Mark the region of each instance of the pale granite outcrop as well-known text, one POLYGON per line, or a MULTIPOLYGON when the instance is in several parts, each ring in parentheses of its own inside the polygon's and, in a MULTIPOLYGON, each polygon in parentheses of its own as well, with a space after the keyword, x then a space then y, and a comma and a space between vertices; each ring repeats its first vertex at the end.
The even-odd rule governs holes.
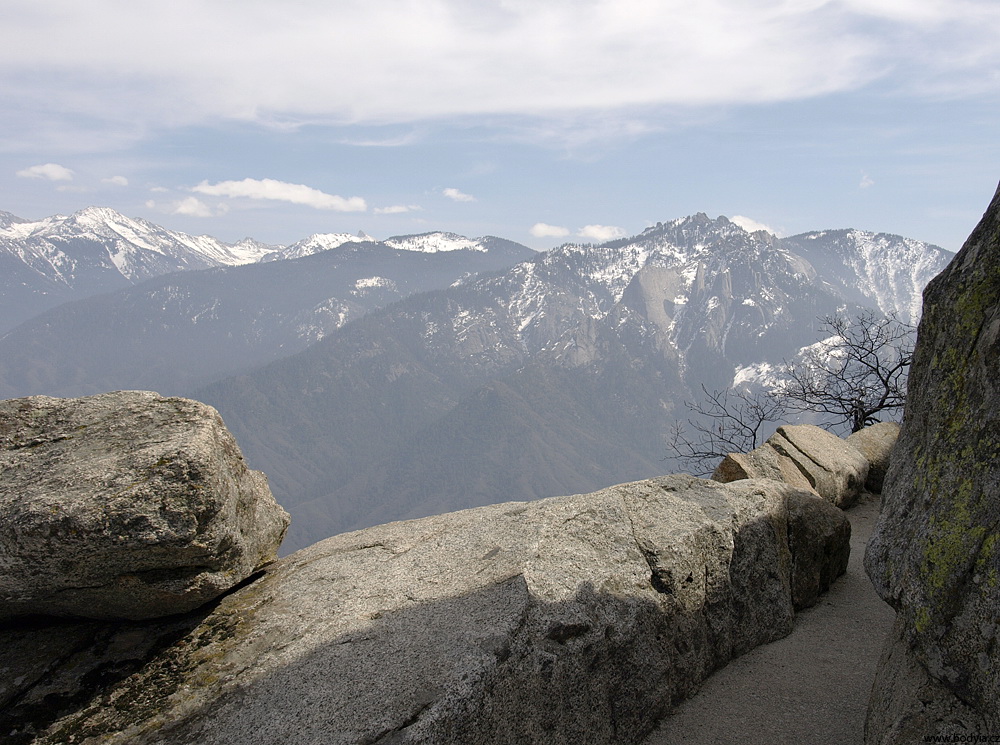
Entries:
POLYGON ((706 676, 735 656, 790 632, 795 608, 813 602, 819 589, 844 569, 849 528, 842 512, 813 495, 774 481, 750 480, 724 484, 677 475, 616 486, 593 493, 487 507, 380 526, 333 537, 267 566, 260 577, 204 610, 180 620, 131 624, 114 630, 73 627, 84 640, 72 651, 50 627, 0 634, 0 654, 35 643, 39 651, 19 674, 35 684, 12 688, 0 725, 26 743, 108 743, 194 745, 305 743, 420 743, 476 745, 511 743, 623 745, 640 741, 675 702, 693 693, 706 676), (100 652, 117 646, 141 660, 110 675, 100 652), (87 669, 104 671, 104 685, 86 688, 87 669))
POLYGON ((114 619, 143 619, 191 611, 236 585, 274 557, 290 519, 274 500, 263 475, 247 468, 238 447, 215 410, 199 402, 144 392, 118 392, 74 399, 59 399, 40 396, 0 402, 0 619, 32 614, 114 619))

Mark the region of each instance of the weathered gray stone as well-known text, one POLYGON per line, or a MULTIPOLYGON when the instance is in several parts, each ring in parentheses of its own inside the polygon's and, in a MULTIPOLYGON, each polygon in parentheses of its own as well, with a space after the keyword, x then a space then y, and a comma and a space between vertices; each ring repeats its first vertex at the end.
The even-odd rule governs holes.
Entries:
POLYGON ((728 453, 711 476, 712 480, 724 483, 750 478, 757 479, 771 479, 783 482, 795 487, 815 492, 813 486, 791 458, 779 453, 766 443, 747 454, 728 453))
MULTIPOLYGON (((925 674, 984 718, 984 734, 1000 734, 1000 640, 997 633, 1000 614, 1000 189, 984 217, 948 268, 928 285, 909 382, 909 393, 903 426, 885 482, 880 519, 866 553, 866 569, 880 595, 896 609, 900 623, 902 649, 908 649, 925 674)), ((884 675, 872 701, 893 699, 899 676, 884 675)), ((892 732, 891 708, 869 718, 871 732, 892 732)), ((889 737, 869 742, 894 743, 905 740, 889 737)))
MULTIPOLYGON (((725 485, 683 475, 617 486, 591 494, 499 505, 381 526, 331 538, 269 565, 259 579, 224 597, 212 612, 192 619, 190 632, 156 653, 138 671, 90 697, 25 723, 14 705, 0 725, 25 734, 21 742, 37 745, 68 742, 191 745, 303 743, 420 743, 476 745, 511 743, 623 745, 638 742, 675 701, 692 693, 709 673, 737 654, 789 633, 793 616, 793 589, 835 570, 843 547, 815 560, 795 552, 805 539, 801 523, 831 526, 830 536, 817 529, 819 543, 843 534, 844 515, 823 500, 776 482, 747 480, 725 485)), ((20 692, 18 701, 33 701, 33 689, 20 692)))
POLYGON ((799 488, 810 490, 839 507, 846 508, 855 503, 863 488, 869 467, 867 459, 855 448, 832 433, 812 425, 783 425, 762 445, 747 454, 728 454, 712 474, 712 480, 727 483, 748 478, 764 478, 777 480, 799 488))
POLYGON ((841 508, 847 508, 856 502, 864 487, 869 466, 866 458, 847 442, 822 428, 812 425, 785 425, 778 428, 775 434, 767 440, 767 444, 780 454, 791 459, 819 495, 841 508))
POLYGON ((898 438, 901 427, 898 422, 879 422, 847 436, 846 441, 864 455, 869 463, 868 475, 865 484, 867 490, 876 494, 881 493, 893 450, 898 438))
POLYGON ((816 604, 820 595, 828 590, 834 580, 846 571, 850 557, 851 524, 844 517, 843 512, 824 500, 819 500, 808 492, 799 491, 791 494, 786 501, 788 512, 788 540, 793 563, 792 580, 793 601, 797 610, 816 604))
POLYGON ((0 401, 0 619, 27 614, 140 619, 190 611, 239 583, 261 565, 273 559, 288 523, 288 515, 275 503, 262 473, 248 470, 235 441, 214 409, 198 402, 143 392, 117 392, 76 399, 37 397, 0 401))
MULTIPOLYGON (((929 675, 923 665, 918 662, 905 638, 903 625, 898 618, 880 657, 866 718, 864 740, 867 745, 887 745, 928 742, 924 738, 936 736, 987 735, 992 731, 982 716, 959 699, 955 693, 929 675)), ((962 742, 962 740, 940 740, 944 742, 962 742)))

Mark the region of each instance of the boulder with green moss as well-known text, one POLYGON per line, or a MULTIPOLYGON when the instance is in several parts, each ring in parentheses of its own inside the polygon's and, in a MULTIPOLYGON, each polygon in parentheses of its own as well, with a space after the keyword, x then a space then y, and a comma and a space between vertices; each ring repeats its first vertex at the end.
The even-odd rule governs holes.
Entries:
POLYGON ((907 733, 969 735, 969 720, 985 734, 1000 732, 1000 423, 1000 189, 985 215, 953 262, 927 288, 909 384, 909 396, 903 426, 885 482, 882 513, 866 555, 866 568, 880 595, 896 609, 899 621, 898 636, 885 652, 884 663, 908 672, 904 675, 883 674, 873 696, 867 727, 867 743, 908 743, 907 733))

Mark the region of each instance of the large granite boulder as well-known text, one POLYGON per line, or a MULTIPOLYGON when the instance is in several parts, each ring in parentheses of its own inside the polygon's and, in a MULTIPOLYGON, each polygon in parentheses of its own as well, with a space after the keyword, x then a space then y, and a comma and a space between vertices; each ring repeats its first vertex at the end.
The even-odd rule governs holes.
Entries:
POLYGON ((724 483, 749 478, 770 478, 811 490, 840 508, 847 508, 856 502, 864 487, 869 468, 868 460, 854 447, 832 433, 813 425, 783 425, 761 446, 746 454, 731 454, 726 456, 713 473, 712 479, 724 483))
POLYGON ((926 288, 902 431, 886 478, 881 515, 866 554, 866 568, 879 594, 898 611, 899 632, 884 660, 909 671, 907 675, 880 674, 880 687, 874 692, 867 728, 867 743, 909 742, 900 731, 919 731, 925 734, 1000 734, 1000 437, 1000 191, 955 260, 926 288), (978 733, 966 727, 970 712, 981 718, 978 733), (930 707, 926 698, 930 691, 938 697, 930 707))
POLYGON ((264 475, 248 469, 236 443, 215 410, 198 402, 143 392, 117 392, 76 399, 37 397, 0 401, 0 619, 29 614, 107 618, 141 619, 191 611, 237 584, 274 557, 290 518, 273 500, 264 475))
POLYGON ((847 436, 846 441, 860 452, 867 459, 869 466, 865 487, 869 492, 880 494, 884 485, 884 480, 890 463, 893 450, 897 441, 901 427, 898 422, 879 422, 847 436))
POLYGON ((224 597, 213 610, 189 617, 188 627, 134 624, 96 634, 96 642, 72 652, 49 628, 0 632, 0 659, 12 648, 37 650, 12 676, 32 683, 9 687, 11 705, 0 704, 0 731, 17 733, 16 745, 73 742, 190 745, 309 743, 421 743, 475 745, 510 743, 622 745, 639 742, 676 701, 694 692, 707 675, 736 655, 790 632, 795 605, 814 601, 814 589, 844 570, 849 532, 843 513, 815 496, 769 480, 724 485, 687 476, 670 476, 573 496, 503 504, 377 527, 334 537, 273 563, 253 582, 224 597), (109 676, 106 651, 117 645, 145 661, 109 676), (97 690, 78 684, 95 668, 113 680, 97 690))

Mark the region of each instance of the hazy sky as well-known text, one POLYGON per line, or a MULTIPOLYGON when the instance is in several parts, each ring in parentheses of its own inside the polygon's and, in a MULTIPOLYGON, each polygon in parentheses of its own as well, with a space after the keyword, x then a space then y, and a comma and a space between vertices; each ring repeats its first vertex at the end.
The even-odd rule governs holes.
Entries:
POLYGON ((843 226, 897 233, 957 250, 981 215, 1000 179, 1000 8, 995 0, 311 0, 4 0, 0 34, 0 209, 33 219, 101 204, 187 232, 289 243, 316 232, 367 232, 377 237, 442 229, 473 236, 493 233, 542 249, 568 241, 599 241, 696 212, 747 217, 783 234, 843 226))

